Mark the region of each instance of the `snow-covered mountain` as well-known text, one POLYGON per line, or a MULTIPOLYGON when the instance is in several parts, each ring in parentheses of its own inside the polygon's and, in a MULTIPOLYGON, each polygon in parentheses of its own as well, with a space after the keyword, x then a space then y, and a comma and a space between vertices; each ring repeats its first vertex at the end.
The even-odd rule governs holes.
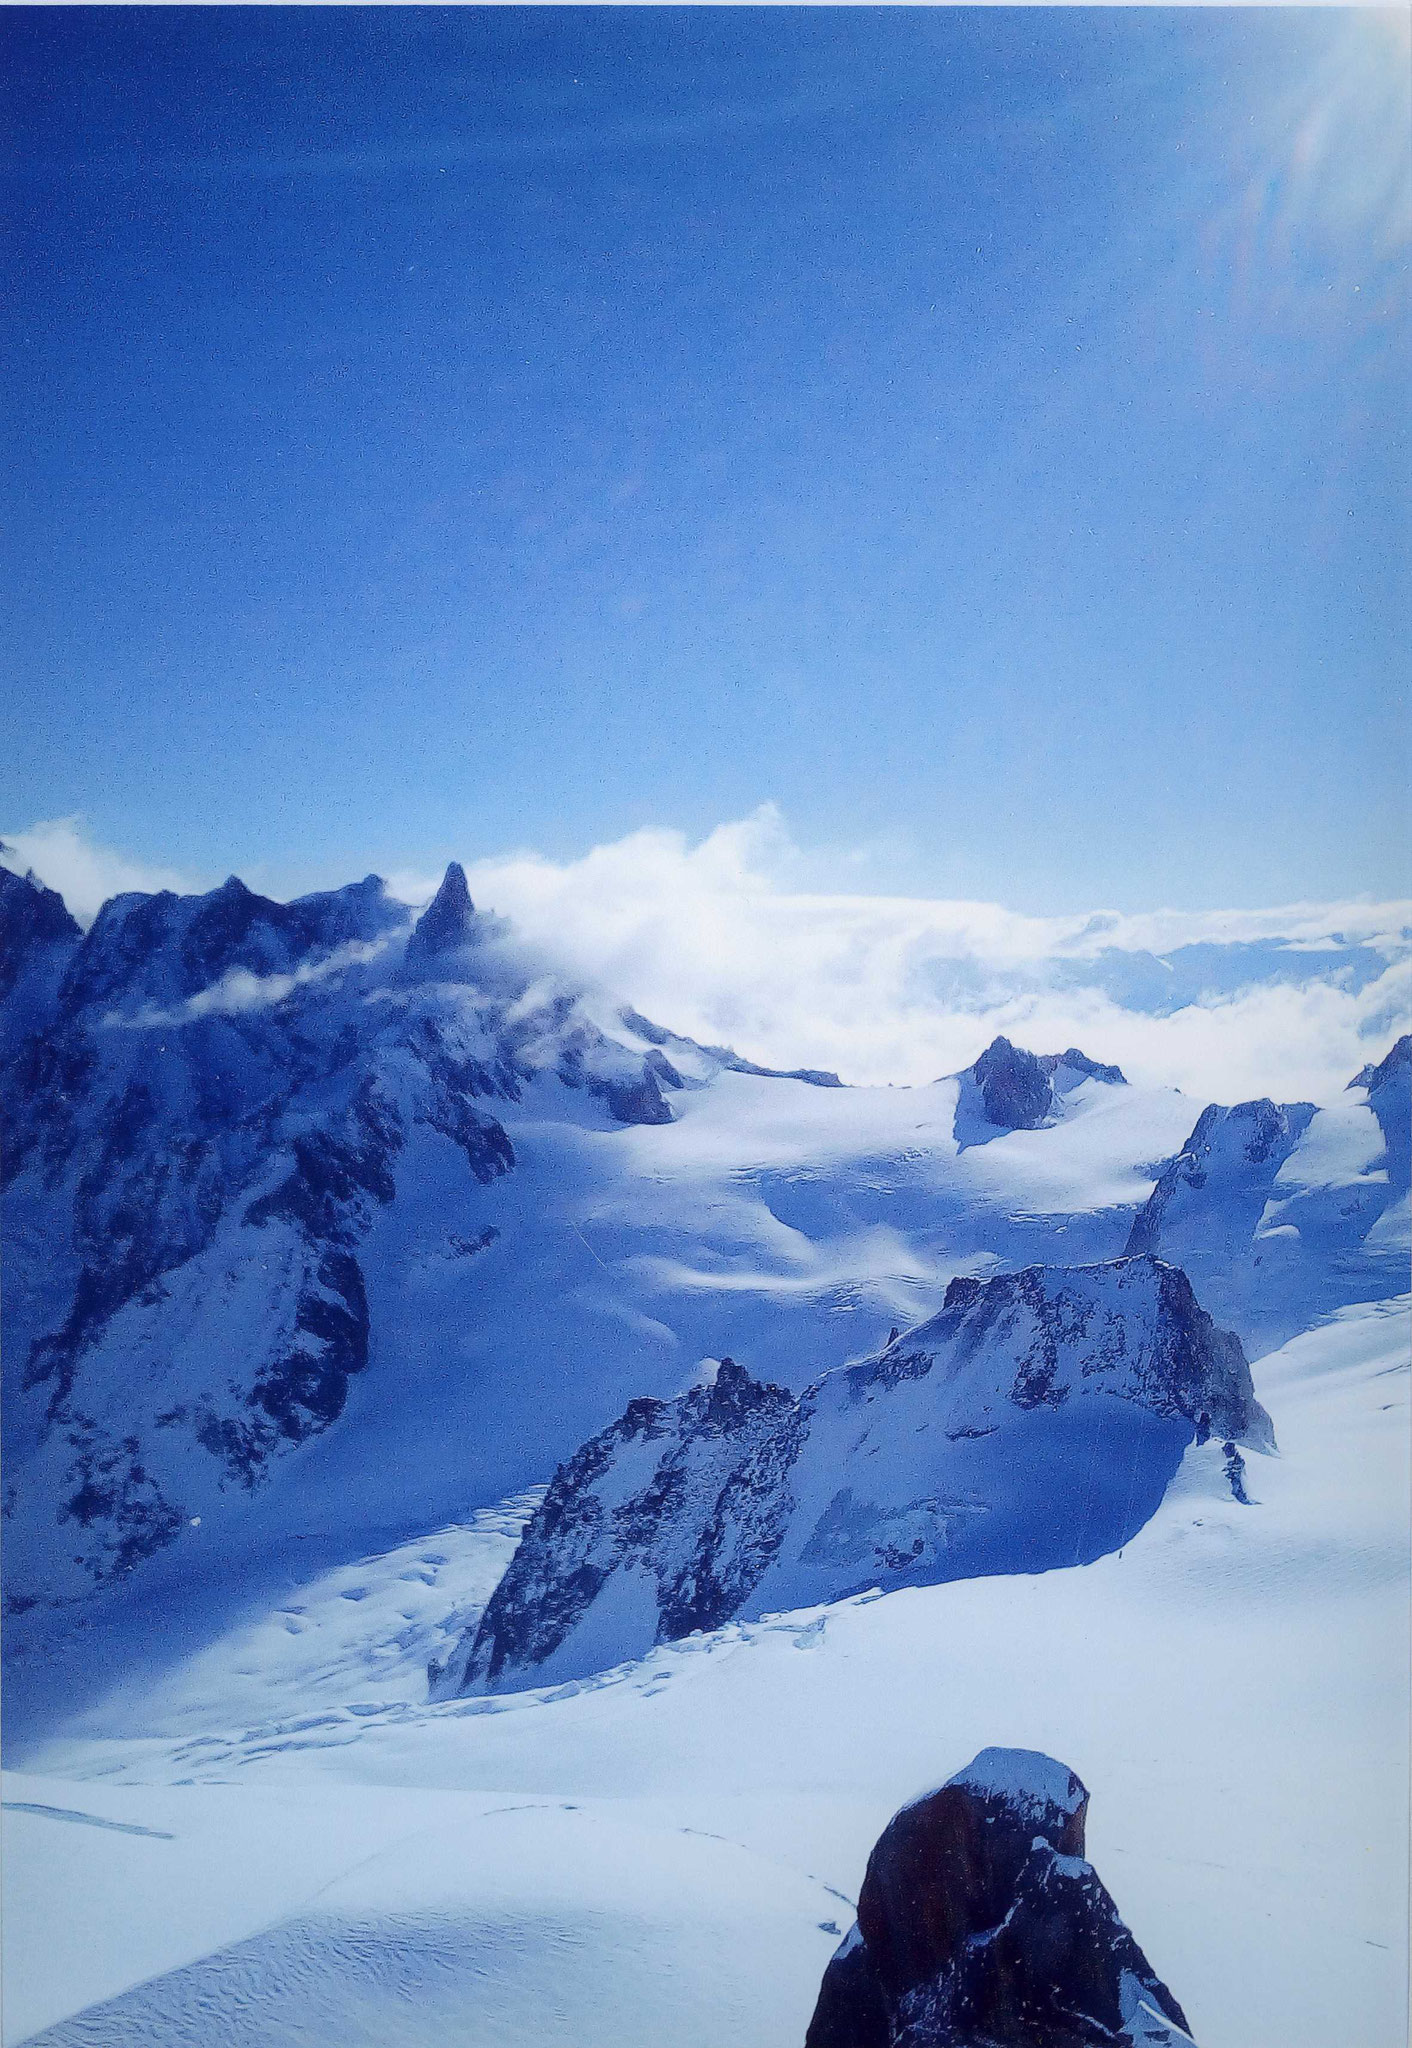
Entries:
POLYGON ((1409 1211, 1408 1131, 1412 1124, 1412 1036, 1403 1036, 1381 1063, 1366 1067, 1349 1085, 1346 1101, 1330 1107, 1259 1100, 1204 1109, 1180 1152, 1163 1166, 1151 1196, 1134 1222, 1127 1246, 1128 1253, 1153 1252, 1185 1269, 1204 1303, 1262 1350, 1274 1346, 1350 1299, 1385 1299, 1405 1288, 1412 1239, 1409 1211))
POLYGON ((471 1605, 508 1545, 504 1527, 433 1538, 304 1583, 159 1685, 123 1683, 5 1778, 6 2039, 63 2048, 182 2048, 217 2037, 239 2048, 296 2040, 306 2048, 437 2048, 451 2038, 548 2048, 668 2039, 687 2048, 800 2044, 889 1817, 993 1743, 1063 1757, 1093 1790, 1086 1851, 1202 2048, 1402 2048, 1406 2035, 1409 1303, 1342 1311, 1252 1367, 1258 1397, 1279 1420, 1280 1457, 1250 1460, 1250 1507, 1232 1498, 1220 1440, 1191 1445, 1158 1511, 1128 1546, 1088 1566, 907 1588, 721 1627, 582 1682, 428 1705, 407 1687, 409 1656, 428 1641, 433 1599, 471 1605))
MULTIPOLYGON (((501 1233, 478 1213, 477 1192, 515 1167, 516 1151, 495 1106, 522 1101, 540 1083, 589 1129, 672 1121, 662 1090, 687 1085, 657 1045, 596 1025, 573 995, 535 983, 472 905, 456 866, 413 931, 376 879, 286 905, 258 898, 233 879, 207 897, 117 897, 83 936, 52 892, 0 869, 12 1043, 6 1087, 8 1425, 12 1479, 11 1598, 61 1597, 121 1575, 268 1478, 271 1466, 339 1421, 352 1383, 395 1330, 421 1351, 428 1335, 415 1300, 427 1261, 464 1273, 501 1233), (390 1274, 363 1250, 383 1212, 416 1210, 390 1274)), ((699 1086, 733 1058, 689 1049, 699 1086)), ((475 1284, 454 1289, 465 1313, 475 1284)))
MULTIPOLYGON (((1036 1057, 998 1040, 970 1069, 924 1088, 850 1088, 815 1070, 781 1074, 678 1036, 596 991, 567 987, 498 920, 476 910, 455 865, 418 922, 374 878, 282 905, 231 881, 205 896, 118 896, 83 933, 53 892, 0 866, 4 1087, 6 1573, 12 1717, 41 1676, 53 1700, 100 1682, 140 1639, 197 1643, 245 1600, 286 1585, 293 1555, 305 1574, 410 1541, 538 1482, 632 1399, 671 1400, 723 1355, 793 1394, 939 1312, 954 1278, 1116 1259, 1200 1108, 1175 1090, 1132 1087, 1076 1050, 1036 1057), (134 1599, 165 1617, 159 1631, 131 1627, 134 1599)), ((1375 1164, 1381 1129, 1363 1082, 1346 1108, 1312 1117, 1302 1151, 1301 1236, 1321 1309, 1393 1288, 1396 1171, 1375 1164), (1307 1145, 1333 1123, 1357 1134, 1365 1207, 1347 1217, 1345 1155, 1307 1145), (1321 1259, 1325 1227, 1352 1246, 1344 1266, 1321 1259)), ((1273 1339, 1265 1293, 1225 1300, 1208 1274, 1196 1295, 1253 1348, 1273 1339)), ((1156 1249, 1184 1264, 1171 1204, 1156 1249)))
POLYGON ((796 1400, 724 1360, 712 1381, 670 1404, 639 1399, 559 1470, 476 1628, 434 1680, 434 1697, 577 1678, 699 1629, 849 1596, 860 1591, 1086 1563, 1126 1543, 1154 1512, 1191 1442, 1215 1436, 1269 1450, 1274 1440, 1238 1340, 1211 1324, 1181 1272, 1145 1256, 1108 1265, 951 1281, 942 1312, 868 1361, 827 1375, 796 1400))

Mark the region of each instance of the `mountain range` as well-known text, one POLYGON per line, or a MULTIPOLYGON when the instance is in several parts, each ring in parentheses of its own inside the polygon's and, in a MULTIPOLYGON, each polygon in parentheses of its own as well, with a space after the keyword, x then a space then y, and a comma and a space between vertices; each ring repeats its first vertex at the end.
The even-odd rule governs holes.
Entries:
MULTIPOLYGON (((741 1419, 720 1434, 722 1485, 748 1457, 821 1442, 824 1410, 862 1382, 922 1400, 943 1432, 982 1426, 955 1406, 944 1364, 899 1375, 899 1359, 940 1358, 989 1302, 1088 1290, 1103 1315, 1132 1302, 1134 1352, 1156 1339, 1173 1287, 1254 1357, 1345 1302, 1382 1299, 1406 1284, 1408 1040, 1359 1075, 1341 1105, 1204 1105, 1169 1089, 1139 1088, 1076 1049, 1036 1056, 999 1038, 964 1072, 916 1089, 849 1088, 822 1071, 779 1072, 675 1034, 598 990, 569 986, 500 920, 476 909, 456 864, 417 920, 376 879, 279 904, 231 880, 205 896, 119 895, 82 931, 53 890, 0 867, 6 1317, 5 1384, 7 1645, 23 1702, 27 1669, 92 1661, 92 1627, 141 1599, 186 1601, 192 1627, 283 1569, 291 1544, 334 1562, 376 1537, 391 1545, 567 1468, 615 1413, 644 1416, 643 1443, 680 1442, 694 1408, 733 1400, 741 1419)), ((921 1522, 831 1537, 830 1565, 774 1562, 757 1578, 759 1598, 830 1597, 898 1548, 966 1570, 995 1568, 984 1517, 957 1508, 977 1488, 946 1470, 918 1477, 921 1522)), ((1159 1435, 1175 1416, 1127 1387, 1112 1397, 1159 1435)), ((1136 1509, 1096 1522, 1078 1549, 1117 1543, 1136 1509)), ((1133 1499, 1146 1501, 1179 1448, 1145 1465, 1133 1499)), ((739 1610, 686 1600, 680 1619, 739 1610)), ((958 1436, 975 1467, 1000 1453, 958 1436)), ((992 1393, 1015 1362, 1014 1343, 994 1365, 992 1393)), ((793 1486, 819 1450, 789 1457, 793 1486)), ((914 1511, 889 1495, 886 1520, 914 1511)))

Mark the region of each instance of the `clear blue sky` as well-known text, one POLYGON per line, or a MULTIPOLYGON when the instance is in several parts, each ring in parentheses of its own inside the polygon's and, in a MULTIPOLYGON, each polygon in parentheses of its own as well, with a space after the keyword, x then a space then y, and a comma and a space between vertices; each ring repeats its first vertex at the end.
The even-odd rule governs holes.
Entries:
POLYGON ((307 883, 529 844, 560 858, 648 823, 701 831, 773 798, 806 846, 880 842, 868 886, 999 898, 1025 909, 1264 902, 1406 888, 1409 58, 1396 15, 1286 10, 5 9, 12 199, 10 625, 0 828, 79 810, 95 837, 214 878, 240 868, 307 883))

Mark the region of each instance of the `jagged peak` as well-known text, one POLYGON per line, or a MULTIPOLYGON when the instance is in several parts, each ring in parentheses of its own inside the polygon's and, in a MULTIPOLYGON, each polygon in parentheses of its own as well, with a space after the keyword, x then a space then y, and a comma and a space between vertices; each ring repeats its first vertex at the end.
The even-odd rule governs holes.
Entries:
POLYGON ((1128 1085, 1126 1077, 1118 1065, 1095 1061, 1078 1048, 1071 1046, 1061 1053, 1040 1056, 1040 1064, 1051 1076, 1063 1067, 1085 1076, 1112 1085, 1128 1085))
MULTIPOLYGON (((48 919, 65 931, 71 926, 74 936, 79 935, 80 929, 59 892, 48 887, 31 867, 22 873, 0 863, 0 900, 12 914, 19 913, 31 917, 42 907, 48 919)), ((0 854, 7 850, 0 841, 0 854)))
POLYGON ((1094 1060, 1080 1049, 1072 1046, 1061 1052, 1038 1055, 1016 1045, 1003 1034, 998 1034, 967 1070, 981 1080, 987 1071, 1002 1067, 1027 1066, 1031 1064, 1047 1077, 1051 1077, 1062 1067, 1068 1067, 1087 1077, 1098 1079, 1115 1085, 1127 1085, 1126 1078, 1119 1066, 1094 1060))
POLYGON ((423 962, 456 951, 468 943, 474 935, 475 908, 471 898, 464 870, 458 861, 449 862, 438 891, 417 922, 408 947, 409 962, 423 962))

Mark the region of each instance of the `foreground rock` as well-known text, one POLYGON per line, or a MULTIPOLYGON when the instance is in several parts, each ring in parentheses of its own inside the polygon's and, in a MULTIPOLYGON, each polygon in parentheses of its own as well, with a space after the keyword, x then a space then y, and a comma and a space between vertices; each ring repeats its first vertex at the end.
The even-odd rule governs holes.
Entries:
POLYGON ((1088 1793, 1072 1770, 1037 1752, 989 1748, 938 1790, 900 1810, 872 1850, 859 1898, 858 1920, 825 1972, 805 2048, 1158 2048, 1191 2043, 1182 2008, 1152 1970, 1083 1851, 1088 1793))

